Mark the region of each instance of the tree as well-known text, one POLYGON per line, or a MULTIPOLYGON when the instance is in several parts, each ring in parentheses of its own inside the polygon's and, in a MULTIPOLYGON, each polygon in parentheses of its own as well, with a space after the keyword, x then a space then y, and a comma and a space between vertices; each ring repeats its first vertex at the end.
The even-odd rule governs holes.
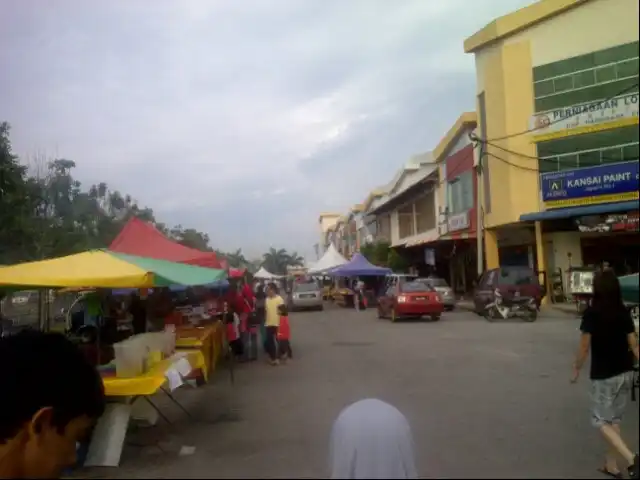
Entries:
POLYGON ((392 248, 388 242, 382 241, 378 241, 366 244, 361 247, 360 252, 367 260, 376 265, 389 267, 395 272, 405 272, 408 268, 408 263, 396 250, 392 248))
MULTIPOLYGON (((21 164, 17 156, 13 154, 10 139, 10 126, 6 123, 0 123, 0 265, 70 254, 93 248, 105 248, 110 244, 130 219, 134 217, 152 223, 166 236, 183 245, 203 251, 212 251, 209 236, 205 233, 179 225, 172 227, 157 221, 151 208, 141 206, 129 195, 110 188, 104 181, 85 188, 74 176, 75 162, 69 159, 48 157, 44 154, 38 154, 29 159, 26 165, 21 164)), ((231 266, 254 266, 246 260, 240 249, 231 254, 215 251, 222 258, 229 258, 231 266)), ((277 259, 282 265, 294 264, 302 259, 296 254, 288 255, 284 250, 285 257, 277 259)))
POLYGON ((272 273, 281 275, 285 275, 287 272, 287 266, 302 266, 305 260, 295 252, 290 254, 284 249, 279 249, 271 248, 267 253, 263 254, 263 261, 262 263, 263 267, 272 273))
POLYGON ((234 252, 225 254, 225 256, 230 266, 236 268, 246 268, 251 264, 246 258, 242 252, 242 249, 238 249, 234 252))
POLYGON ((24 259, 27 255, 25 242, 29 234, 29 222, 33 209, 32 195, 33 191, 26 175, 26 168, 20 164, 17 157, 13 153, 9 135, 10 125, 3 121, 0 125, 0 265, 13 263, 24 259))
POLYGON ((184 228, 180 225, 178 225, 169 230, 169 237, 179 243, 185 246, 202 251, 210 251, 212 250, 209 245, 209 238, 208 234, 200 232, 192 228, 184 228))

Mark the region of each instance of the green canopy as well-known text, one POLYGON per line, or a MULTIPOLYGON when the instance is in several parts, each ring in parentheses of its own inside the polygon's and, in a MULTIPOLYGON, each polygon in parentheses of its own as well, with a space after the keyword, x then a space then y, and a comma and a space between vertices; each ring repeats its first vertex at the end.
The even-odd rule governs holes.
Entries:
POLYGON ((0 267, 0 287, 11 288, 47 287, 52 288, 77 287, 110 288, 136 288, 178 285, 204 285, 216 282, 227 277, 225 270, 220 270, 113 252, 106 250, 92 250, 78 254, 41 261, 24 263, 12 266, 0 267))
POLYGON ((627 303, 640 304, 640 295, 639 278, 639 274, 633 274, 619 277, 622 293, 623 300, 627 303))

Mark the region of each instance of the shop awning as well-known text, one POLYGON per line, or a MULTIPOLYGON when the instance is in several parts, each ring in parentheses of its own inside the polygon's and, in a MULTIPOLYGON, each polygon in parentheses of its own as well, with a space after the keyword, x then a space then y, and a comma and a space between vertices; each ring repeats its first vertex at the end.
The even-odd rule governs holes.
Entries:
POLYGON ((554 209, 540 212, 525 213, 520 216, 520 221, 531 221, 554 220, 583 216, 596 215, 602 214, 623 212, 627 211, 638 210, 639 206, 637 201, 622 202, 603 204, 585 206, 569 208, 554 209))

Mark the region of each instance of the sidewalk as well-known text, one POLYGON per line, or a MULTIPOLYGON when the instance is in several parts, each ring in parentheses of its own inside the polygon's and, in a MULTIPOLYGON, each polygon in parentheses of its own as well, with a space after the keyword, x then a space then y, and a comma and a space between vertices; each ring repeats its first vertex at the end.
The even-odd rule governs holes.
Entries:
MULTIPOLYGON (((577 318, 577 312, 574 304, 549 304, 541 306, 541 314, 548 316, 561 316, 577 318)), ((463 299, 456 302, 456 307, 461 310, 470 311, 474 311, 474 306, 473 301, 467 299, 463 299)))

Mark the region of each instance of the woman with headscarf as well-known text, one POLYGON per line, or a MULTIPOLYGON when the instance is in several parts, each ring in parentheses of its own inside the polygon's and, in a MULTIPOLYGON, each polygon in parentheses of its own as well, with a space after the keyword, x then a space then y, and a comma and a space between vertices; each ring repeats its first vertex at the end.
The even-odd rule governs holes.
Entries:
POLYGON ((394 407, 380 400, 374 399, 365 399, 346 407, 340 414, 334 424, 331 435, 330 455, 331 479, 413 479, 418 478, 414 459, 413 440, 410 426, 405 416, 394 407))

